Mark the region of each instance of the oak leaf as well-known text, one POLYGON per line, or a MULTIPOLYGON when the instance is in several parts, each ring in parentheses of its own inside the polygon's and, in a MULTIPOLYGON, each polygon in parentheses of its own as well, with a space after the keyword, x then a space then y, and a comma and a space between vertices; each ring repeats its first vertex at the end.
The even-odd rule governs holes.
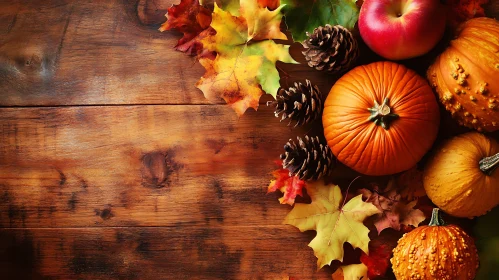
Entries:
POLYGON ((367 276, 367 270, 368 270, 367 266, 362 263, 360 264, 352 264, 344 266, 340 266, 332 275, 332 279, 335 280, 369 280, 367 276))
POLYGON ((356 0, 316 0, 312 1, 306 0, 281 0, 281 4, 287 4, 284 9, 286 24, 291 32, 294 40, 301 42, 307 38, 306 32, 312 33, 315 28, 328 24, 333 25, 341 25, 348 29, 352 30, 357 22, 359 14, 359 9, 356 4, 356 0))
POLYGON ((257 109, 261 95, 265 92, 275 97, 279 86, 279 74, 275 66, 275 62, 298 63, 289 55, 289 45, 276 44, 272 39, 287 39, 286 35, 280 31, 281 13, 282 6, 273 11, 260 7, 255 0, 240 0, 239 17, 221 9, 215 4, 211 26, 215 30, 216 34, 205 38, 201 41, 204 48, 217 54, 214 60, 207 58, 200 58, 200 62, 207 70, 203 77, 198 81, 197 86, 204 94, 207 99, 212 100, 223 98, 236 112, 240 117, 249 107, 257 109))
POLYGON ((487 4, 490 0, 447 0, 446 6, 447 5, 449 10, 447 13, 447 22, 451 27, 456 28, 459 24, 475 17, 481 17, 485 16, 485 12, 483 6, 487 4))
POLYGON ((274 192, 279 190, 283 193, 283 197, 279 198, 280 204, 286 204, 293 205, 295 201, 296 196, 303 196, 302 190, 305 185, 305 181, 301 180, 296 176, 289 176, 289 170, 281 168, 272 172, 272 174, 275 178, 275 180, 272 180, 268 188, 268 193, 274 192))
POLYGON ((351 244, 353 248, 359 248, 368 254, 368 244, 370 240, 368 236, 369 230, 363 223, 365 218, 381 212, 372 204, 363 202, 361 195, 356 196, 346 203, 343 199, 339 186, 335 185, 325 185, 323 181, 318 181, 306 184, 306 190, 312 201, 312 204, 306 204, 296 203, 293 209, 286 217, 284 223, 297 227, 300 231, 315 230, 317 233, 315 237, 309 244, 318 260, 317 263, 319 268, 329 264, 334 260, 338 260, 342 261, 344 253, 343 245, 346 241, 351 244))
POLYGON ((202 49, 201 39, 209 35, 211 31, 209 27, 212 19, 211 14, 211 10, 200 5, 199 0, 181 0, 180 4, 174 5, 168 9, 166 16, 168 20, 158 29, 162 31, 175 29, 183 33, 183 37, 178 42, 174 49, 184 52, 190 55, 197 55, 202 49))
POLYGON ((375 217, 374 224, 377 229, 379 235, 385 228, 392 228, 396 230, 401 230, 401 224, 410 225, 417 227, 421 222, 425 220, 425 215, 420 209, 414 209, 417 203, 416 200, 408 202, 409 201, 402 200, 400 194, 398 194, 396 189, 391 189, 390 191, 380 194, 376 185, 373 191, 366 189, 360 189, 359 191, 366 200, 376 206, 380 211, 375 217))

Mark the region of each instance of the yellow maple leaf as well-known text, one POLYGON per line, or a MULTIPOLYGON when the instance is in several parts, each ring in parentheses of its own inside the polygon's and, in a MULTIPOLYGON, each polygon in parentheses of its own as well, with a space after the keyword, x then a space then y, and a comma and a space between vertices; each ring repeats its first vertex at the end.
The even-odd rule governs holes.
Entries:
POLYGON ((222 98, 231 105, 240 117, 249 107, 257 109, 261 95, 265 92, 275 96, 279 87, 279 74, 275 66, 276 61, 282 61, 288 63, 298 63, 289 55, 289 46, 275 43, 272 39, 286 39, 286 35, 279 30, 282 17, 282 6, 272 11, 259 6, 257 1, 251 0, 240 0, 239 16, 237 16, 221 9, 215 4, 211 26, 217 33, 207 37, 202 40, 203 47, 211 52, 216 52, 218 56, 213 60, 209 58, 200 58, 200 63, 206 68, 206 72, 198 82, 197 87, 204 93, 205 97, 211 100, 222 98))
POLYGON ((367 266, 362 263, 360 264, 353 264, 339 267, 332 275, 332 279, 335 280, 369 280, 367 274, 368 269, 367 266))
POLYGON ((339 185, 325 185, 323 181, 307 184, 306 189, 312 201, 312 204, 296 204, 292 210, 286 217, 284 223, 297 227, 300 231, 315 230, 317 233, 315 237, 309 244, 318 260, 317 264, 320 269, 325 265, 329 265, 333 260, 338 260, 342 261, 344 256, 343 244, 346 242, 350 243, 354 248, 359 248, 368 255, 368 244, 370 240, 368 236, 369 230, 363 223, 364 219, 380 212, 374 204, 362 202, 362 195, 358 195, 346 203, 344 203, 339 185))

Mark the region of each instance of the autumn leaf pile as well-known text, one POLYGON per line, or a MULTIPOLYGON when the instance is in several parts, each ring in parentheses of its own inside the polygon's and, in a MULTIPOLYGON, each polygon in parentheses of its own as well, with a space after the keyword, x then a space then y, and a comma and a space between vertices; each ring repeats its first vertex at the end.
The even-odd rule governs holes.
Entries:
POLYGON ((274 178, 268 187, 268 192, 281 191, 283 195, 279 200, 281 204, 295 205, 293 209, 285 218, 284 223, 294 226, 301 231, 314 230, 318 233, 309 245, 317 258, 318 269, 330 265, 337 268, 332 276, 334 280, 349 279, 359 279, 364 276, 368 279, 376 279, 385 276, 390 268, 390 258, 399 238, 405 233, 410 231, 428 218, 432 208, 427 198, 422 183, 422 171, 414 168, 392 177, 384 184, 379 183, 351 182, 343 192, 339 185, 327 184, 322 180, 311 182, 300 181, 295 175, 290 177, 287 169, 278 169, 272 172, 274 178), (354 248, 358 248, 362 251, 357 263, 343 263, 345 257, 353 252, 344 252, 344 243, 348 243, 354 248), (305 196, 311 199, 311 203, 295 203, 295 198, 305 196))
POLYGON ((192 55, 198 55, 199 62, 207 71, 196 85, 208 100, 216 101, 221 98, 227 102, 240 117, 249 108, 258 109, 260 97, 264 94, 269 94, 275 97, 280 86, 279 82, 280 78, 275 65, 277 61, 288 63, 298 63, 289 55, 289 45, 277 43, 273 40, 288 40, 287 36, 282 32, 280 28, 283 15, 281 11, 284 5, 277 5, 276 1, 251 0, 231 1, 223 1, 213 3, 213 8, 207 8, 201 5, 198 0, 183 0, 179 5, 175 5, 168 10, 167 21, 161 26, 160 30, 176 29, 184 34, 177 44, 176 49, 192 55))
MULTIPOLYGON (((205 68, 205 72, 196 85, 208 100, 216 102, 222 99, 241 117, 249 107, 257 110, 261 96, 268 94, 275 98, 281 85, 277 62, 293 64, 298 63, 289 53, 291 43, 304 41, 314 28, 328 24, 342 26, 349 30, 355 30, 361 4, 353 0, 220 0, 214 1, 182 0, 168 10, 166 22, 160 27, 160 31, 177 30, 183 34, 174 49, 192 56, 205 68)), ((367 178, 334 184, 326 183, 336 178, 328 178, 315 181, 304 181, 295 176, 291 176, 287 169, 279 168, 271 173, 274 178, 268 186, 268 193, 281 192, 279 202, 293 208, 284 219, 284 223, 295 227, 302 232, 312 230, 317 233, 309 245, 317 259, 317 267, 332 266, 332 279, 373 279, 382 278, 391 272, 390 259, 399 238, 421 224, 429 217, 433 206, 426 196, 422 181, 422 172, 415 167, 407 171, 381 180, 371 181, 367 178), (361 252, 352 263, 349 251, 344 249, 345 243, 361 252)), ((483 5, 489 0, 449 0, 446 4, 449 12, 448 25, 454 28, 460 23, 474 17, 484 15, 483 5)))
POLYGON ((215 4, 211 26, 217 33, 200 40, 204 48, 217 54, 215 58, 207 57, 200 58, 200 63, 205 67, 206 73, 196 85, 210 101, 220 97, 232 106, 238 115, 242 115, 249 107, 257 109, 261 95, 265 92, 275 96, 279 87, 279 74, 275 66, 276 62, 296 63, 289 53, 289 46, 276 43, 272 39, 287 40, 286 35, 280 31, 280 24, 282 16, 280 12, 281 7, 273 11, 263 8, 256 2, 252 0, 241 0, 241 8, 237 11, 229 12, 221 9, 215 4))

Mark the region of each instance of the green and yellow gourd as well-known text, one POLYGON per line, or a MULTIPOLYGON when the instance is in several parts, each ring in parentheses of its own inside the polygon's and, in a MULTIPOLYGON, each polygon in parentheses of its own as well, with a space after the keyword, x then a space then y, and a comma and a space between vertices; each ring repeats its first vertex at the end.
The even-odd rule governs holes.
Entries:
POLYGON ((423 179, 424 187, 429 198, 443 211, 457 217, 473 217, 482 215, 499 204, 499 167, 499 143, 493 139, 477 132, 470 132, 453 138, 442 144, 426 164, 423 179))

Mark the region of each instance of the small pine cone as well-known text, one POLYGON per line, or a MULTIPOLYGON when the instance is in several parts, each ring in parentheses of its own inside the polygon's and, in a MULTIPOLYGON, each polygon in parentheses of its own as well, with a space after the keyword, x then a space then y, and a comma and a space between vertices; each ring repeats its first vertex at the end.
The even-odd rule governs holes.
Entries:
POLYGON ((335 165, 334 156, 331 150, 325 141, 320 141, 318 136, 312 137, 305 136, 304 140, 297 136, 298 144, 297 146, 291 138, 284 147, 285 153, 280 155, 281 160, 283 160, 283 168, 288 169, 289 173, 289 176, 297 176, 302 180, 317 180, 325 175, 329 175, 335 165))
POLYGON ((288 127, 293 121, 296 122, 295 127, 309 123, 320 117, 322 112, 322 103, 320 91, 316 85, 312 85, 310 81, 307 79, 305 84, 295 82, 294 87, 291 87, 287 90, 280 88, 276 96, 276 100, 267 102, 267 106, 275 106, 275 116, 278 117, 281 115, 281 122, 286 119, 289 119, 288 127))
POLYGON ((312 34, 307 33, 308 38, 303 43, 304 48, 307 49, 302 53, 304 54, 309 66, 321 71, 324 70, 334 73, 340 73, 350 69, 357 58, 359 53, 357 41, 349 30, 340 25, 332 26, 328 24, 322 27, 315 28, 312 34))

